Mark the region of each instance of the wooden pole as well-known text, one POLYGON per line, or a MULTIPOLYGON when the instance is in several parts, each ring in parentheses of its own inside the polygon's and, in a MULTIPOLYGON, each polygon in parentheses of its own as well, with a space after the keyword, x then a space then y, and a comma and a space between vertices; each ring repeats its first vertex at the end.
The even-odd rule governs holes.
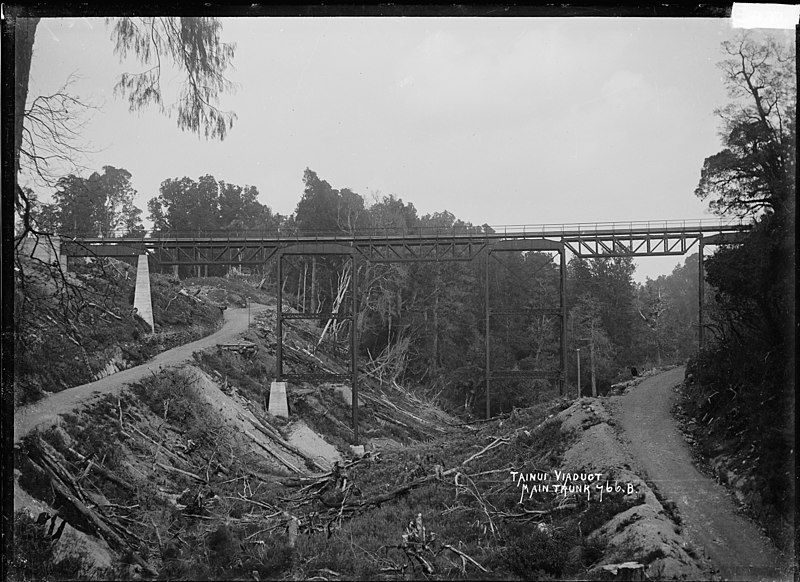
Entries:
POLYGON ((276 325, 276 381, 280 382, 282 379, 282 330, 282 303, 283 299, 282 270, 282 262, 283 258, 282 254, 278 254, 277 261, 277 278, 278 282, 277 289, 277 318, 276 325))
POLYGON ((351 254, 351 292, 352 296, 351 319, 351 335, 350 340, 352 380, 352 419, 354 439, 354 445, 359 445, 358 415, 357 354, 358 345, 357 336, 357 321, 358 309, 357 286, 357 273, 356 256, 351 254))
POLYGON ((300 306, 299 311, 304 312, 306 311, 306 294, 307 274, 308 266, 306 262, 303 262, 304 268, 302 279, 302 292, 299 291, 298 293, 300 297, 300 306))
POLYGON ((489 250, 487 247, 485 261, 485 389, 486 393, 485 404, 486 408, 485 412, 486 420, 490 419, 490 329, 489 293, 489 250))
POLYGON ((317 264, 315 255, 312 259, 311 286, 311 312, 315 313, 318 311, 316 290, 317 286, 317 264))
POLYGON ((703 312, 705 279, 704 272, 704 259, 703 261, 704 246, 702 234, 700 234, 698 240, 699 244, 698 267, 698 344, 700 349, 702 349, 704 345, 704 310, 703 312))
POLYGON ((298 311, 303 312, 304 310, 301 305, 302 299, 303 301, 302 294, 302 274, 298 269, 298 279, 296 299, 297 302, 296 307, 298 311))
POLYGON ((581 379, 580 352, 580 348, 576 348, 577 360, 577 397, 580 398, 581 396, 581 379))

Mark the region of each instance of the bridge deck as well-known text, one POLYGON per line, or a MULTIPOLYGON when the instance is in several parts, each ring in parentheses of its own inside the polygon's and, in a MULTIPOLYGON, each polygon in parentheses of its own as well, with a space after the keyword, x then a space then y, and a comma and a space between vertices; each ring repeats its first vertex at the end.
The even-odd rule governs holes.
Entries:
POLYGON ((677 220, 487 226, 456 226, 451 228, 363 229, 353 233, 309 232, 300 233, 278 230, 166 232, 152 231, 133 236, 124 232, 115 232, 110 236, 69 238, 68 233, 62 233, 62 253, 74 256, 114 256, 140 254, 146 249, 153 251, 162 265, 235 264, 263 264, 280 249, 293 245, 308 245, 309 252, 313 252, 313 245, 335 245, 351 247, 371 260, 387 262, 414 260, 471 260, 488 245, 503 241, 546 239, 565 246, 575 254, 582 257, 680 255, 691 249, 700 237, 712 235, 735 235, 751 228, 738 220, 677 220))
MULTIPOLYGON (((268 243, 329 242, 349 244, 368 244, 372 242, 396 242, 450 239, 475 240, 493 240, 511 238, 574 238, 625 235, 657 235, 739 232, 749 230, 750 226, 740 221, 707 219, 611 222, 524 225, 476 226, 458 226, 450 228, 420 227, 405 229, 392 228, 382 229, 361 229, 354 233, 314 231, 303 233, 293 233, 282 229, 260 230, 145 231, 144 236, 131 236, 128 232, 118 231, 108 236, 86 237, 75 237, 75 240, 87 244, 116 244, 124 242, 142 242, 149 244, 164 242, 190 244, 216 242, 268 243)), ((61 233, 62 238, 68 239, 72 238, 69 233, 61 233)))

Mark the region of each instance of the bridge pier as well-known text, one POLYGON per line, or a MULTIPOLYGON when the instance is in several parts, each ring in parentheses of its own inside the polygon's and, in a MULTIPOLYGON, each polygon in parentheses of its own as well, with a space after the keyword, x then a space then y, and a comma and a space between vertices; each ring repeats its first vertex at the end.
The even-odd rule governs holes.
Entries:
MULTIPOLYGON (((276 378, 271 387, 276 390, 276 404, 283 401, 288 384, 294 382, 332 380, 339 382, 350 380, 352 393, 351 419, 353 431, 353 445, 359 445, 358 406, 358 339, 357 334, 358 312, 358 263, 356 255, 357 251, 353 246, 340 245, 335 243, 303 243, 288 245, 277 250, 277 259, 276 360, 276 378), (351 270, 349 288, 351 303, 349 313, 332 312, 322 313, 318 312, 310 313, 306 312, 288 313, 283 310, 284 260, 289 255, 302 256, 343 256, 349 260, 351 270), (326 372, 322 373, 286 373, 284 369, 284 321, 295 319, 319 320, 326 317, 331 321, 335 319, 350 321, 350 368, 349 373, 343 374, 326 372)), ((269 405, 271 410, 274 404, 271 391, 269 405)), ((342 311, 348 311, 343 302, 340 307, 342 311)))
POLYGON ((271 384, 268 403, 268 412, 274 416, 285 418, 289 417, 287 394, 287 383, 280 381, 273 381, 271 384))
POLYGON ((699 251, 698 258, 698 344, 700 350, 704 347, 704 306, 705 284, 704 261, 704 243, 702 233, 698 238, 698 247, 699 251))
POLYGON ((134 298, 134 308, 140 317, 150 326, 151 332, 154 331, 154 323, 152 306, 148 256, 146 252, 138 256, 134 298))

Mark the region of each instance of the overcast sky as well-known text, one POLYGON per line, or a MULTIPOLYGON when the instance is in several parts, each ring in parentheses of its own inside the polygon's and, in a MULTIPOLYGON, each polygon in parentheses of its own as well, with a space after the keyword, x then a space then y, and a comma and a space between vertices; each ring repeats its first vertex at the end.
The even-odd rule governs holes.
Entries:
MULTIPOLYGON (((131 171, 137 205, 144 209, 164 179, 210 174, 227 182, 256 185, 261 201, 282 214, 292 213, 302 192, 302 172, 308 166, 336 188, 348 187, 369 199, 371 193, 393 194, 413 203, 421 215, 445 209, 472 223, 497 225, 691 218, 709 217, 705 204, 694 196, 703 160, 721 149, 714 110, 728 99, 716 63, 721 60, 720 43, 734 34, 728 19, 536 18, 223 18, 223 40, 236 43, 235 68, 228 74, 239 90, 222 98, 221 108, 236 111, 238 119, 225 142, 209 142, 178 130, 174 122, 155 111, 130 114, 126 102, 113 96, 113 87, 122 72, 143 70, 133 62, 120 63, 103 19, 42 19, 36 34, 29 99, 58 88, 73 71, 82 77, 72 89, 83 98, 102 106, 85 128, 86 143, 98 151, 87 156, 91 169, 111 165, 131 171)), ((640 260, 636 280, 671 271, 681 257, 640 260)))

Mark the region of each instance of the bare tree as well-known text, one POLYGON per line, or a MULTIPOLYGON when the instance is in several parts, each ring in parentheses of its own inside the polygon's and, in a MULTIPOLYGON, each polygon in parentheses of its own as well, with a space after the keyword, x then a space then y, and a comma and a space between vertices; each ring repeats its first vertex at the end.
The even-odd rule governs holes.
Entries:
POLYGON ((86 169, 83 158, 88 151, 85 145, 81 134, 84 127, 90 119, 89 113, 97 107, 73 94, 71 88, 78 79, 75 74, 71 74, 60 88, 52 94, 37 96, 23 114, 22 135, 19 153, 20 170, 26 170, 30 176, 47 186, 53 186, 65 172, 76 173, 86 169))

